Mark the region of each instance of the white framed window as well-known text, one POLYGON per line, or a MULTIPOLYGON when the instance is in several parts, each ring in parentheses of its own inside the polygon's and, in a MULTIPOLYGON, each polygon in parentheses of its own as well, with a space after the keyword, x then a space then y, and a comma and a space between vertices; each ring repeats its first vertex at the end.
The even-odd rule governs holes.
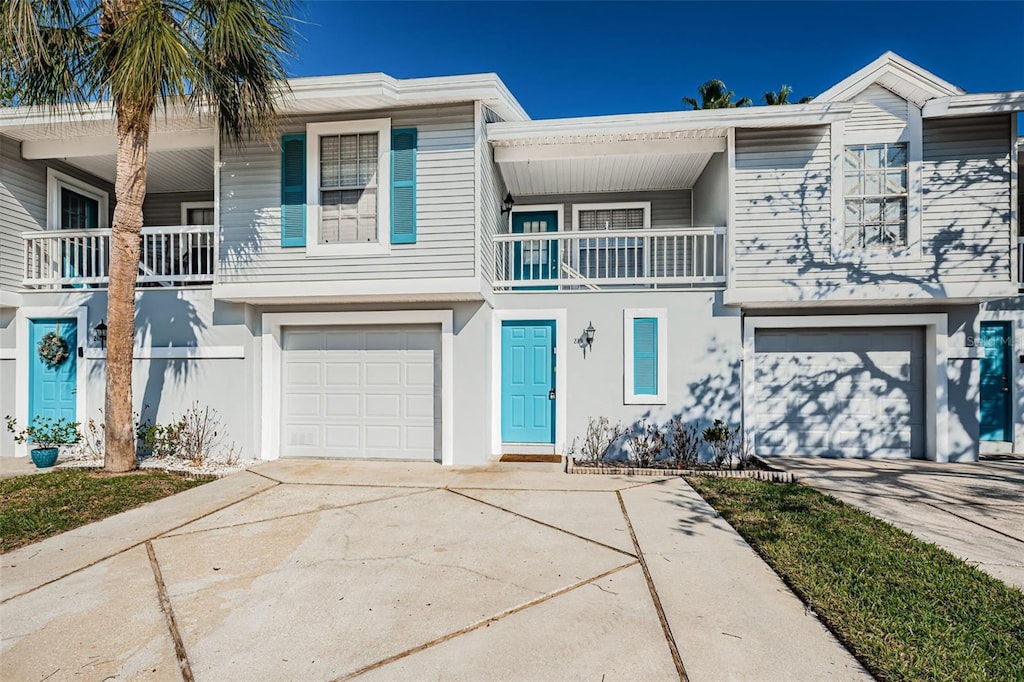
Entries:
POLYGON ((830 127, 832 165, 831 200, 831 248, 833 261, 866 264, 899 260, 920 260, 923 256, 921 231, 922 213, 922 124, 921 109, 907 101, 906 126, 893 129, 863 129, 847 130, 844 121, 833 122, 830 127))
POLYGON ((389 215, 391 122, 389 118, 307 124, 307 131, 307 254, 334 255, 341 253, 387 253, 390 249, 389 215))
MULTIPOLYGON (((645 260, 647 256, 644 252, 642 239, 619 235, 612 237, 598 237, 580 240, 574 265, 581 275, 590 279, 624 279, 644 276, 645 260)), ((649 229, 651 225, 651 202, 619 202, 613 203, 573 204, 573 227, 576 231, 594 233, 640 229, 649 229)))
POLYGON ((667 310, 635 308, 623 310, 623 370, 624 404, 667 404, 668 372, 667 355, 668 339, 667 310))
POLYGON ((202 202, 181 202, 181 225, 190 226, 208 226, 216 224, 216 218, 214 214, 214 201, 204 201, 202 202))
POLYGON ((109 226, 109 196, 107 192, 67 174, 48 167, 47 172, 47 228, 76 230, 80 229, 105 228, 109 226))
POLYGON ((908 244, 908 146, 906 142, 847 145, 844 150, 843 172, 844 188, 844 248, 852 250, 905 248, 908 244))

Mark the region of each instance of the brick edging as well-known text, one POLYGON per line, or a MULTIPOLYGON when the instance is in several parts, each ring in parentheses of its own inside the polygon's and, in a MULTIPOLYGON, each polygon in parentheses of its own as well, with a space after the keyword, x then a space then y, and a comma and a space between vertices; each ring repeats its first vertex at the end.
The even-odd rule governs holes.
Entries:
POLYGON ((759 469, 735 470, 677 469, 642 468, 632 467, 606 467, 578 466, 569 464, 566 472, 570 474, 592 475, 658 476, 701 476, 723 478, 745 478, 780 483, 795 483, 796 479, 792 472, 772 471, 759 469))

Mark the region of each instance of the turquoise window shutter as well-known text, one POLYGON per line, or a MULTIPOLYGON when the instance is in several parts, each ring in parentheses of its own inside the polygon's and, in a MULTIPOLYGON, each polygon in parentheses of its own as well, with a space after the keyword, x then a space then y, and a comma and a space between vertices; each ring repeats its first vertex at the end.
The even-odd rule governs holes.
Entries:
POLYGON ((633 359, 634 375, 633 379, 635 395, 658 395, 658 371, 657 360, 658 348, 658 319, 653 317, 635 318, 633 322, 633 359))
POLYGON ((417 130, 413 128, 392 130, 391 161, 391 244, 410 244, 416 242, 416 174, 417 130))
POLYGON ((282 136, 281 140, 282 152, 281 177, 281 247, 304 247, 306 243, 306 134, 291 134, 282 136))

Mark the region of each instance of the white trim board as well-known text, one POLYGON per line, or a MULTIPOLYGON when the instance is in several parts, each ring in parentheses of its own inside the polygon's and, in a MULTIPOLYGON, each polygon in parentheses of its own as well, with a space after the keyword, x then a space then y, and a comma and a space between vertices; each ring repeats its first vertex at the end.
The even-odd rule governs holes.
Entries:
POLYGON ((60 189, 64 187, 94 199, 98 202, 97 228, 109 228, 109 193, 75 177, 48 167, 47 172, 47 208, 46 225, 48 230, 61 230, 60 222, 61 204, 60 198, 61 194, 60 189))
MULTIPOLYGON (((148 347, 136 346, 133 352, 133 360, 148 359, 241 359, 245 357, 245 346, 190 346, 168 347, 148 347)), ((106 348, 86 348, 84 358, 92 360, 106 360, 106 348)))
POLYGON ((568 338, 567 311, 564 307, 556 309, 504 309, 492 311, 490 355, 491 373, 491 457, 498 458, 504 453, 501 432, 501 330, 503 321, 554 321, 556 350, 555 381, 556 400, 555 413, 555 434, 554 453, 566 453, 568 384, 568 338))
POLYGON ((513 205, 509 214, 508 223, 508 233, 511 233, 511 225, 512 215, 519 213, 548 212, 553 212, 557 213, 557 227, 556 231, 563 231, 571 229, 565 225, 564 218, 564 204, 535 204, 533 205, 513 205))
POLYGON ((485 299, 482 282, 477 277, 421 278, 410 277, 402 279, 370 279, 329 281, 325 280, 249 282, 218 283, 213 285, 213 299, 254 303, 288 303, 342 302, 348 300, 387 300, 424 301, 429 300, 476 301, 485 299))
POLYGON ((925 451, 927 459, 939 462, 949 462, 949 421, 947 365, 948 331, 948 319, 945 313, 923 314, 889 314, 757 317, 745 317, 743 323, 742 404, 742 421, 744 429, 744 439, 748 445, 756 442, 757 434, 753 410, 756 402, 755 363, 755 337, 757 329, 852 329, 872 327, 925 327, 925 366, 933 368, 931 372, 926 371, 925 392, 926 436, 925 451))
MULTIPOLYGON (((29 386, 29 354, 31 350, 29 321, 34 319, 73 318, 77 321, 78 346, 72 352, 78 354, 79 349, 87 349, 92 330, 88 327, 88 310, 87 306, 65 305, 63 306, 36 306, 19 308, 16 315, 17 335, 17 346, 15 350, 16 368, 15 415, 20 425, 25 426, 28 420, 29 386)), ((87 418, 88 411, 87 390, 87 373, 83 364, 79 362, 76 371, 76 420, 81 422, 87 418)), ((16 455, 28 455, 28 449, 25 444, 16 446, 16 455)))
POLYGON ((453 310, 441 310, 293 313, 263 313, 262 318, 262 393, 261 452, 261 459, 276 459, 280 457, 281 421, 281 376, 283 328, 300 326, 409 325, 425 324, 439 325, 441 338, 441 464, 450 466, 454 464, 454 353, 453 310))

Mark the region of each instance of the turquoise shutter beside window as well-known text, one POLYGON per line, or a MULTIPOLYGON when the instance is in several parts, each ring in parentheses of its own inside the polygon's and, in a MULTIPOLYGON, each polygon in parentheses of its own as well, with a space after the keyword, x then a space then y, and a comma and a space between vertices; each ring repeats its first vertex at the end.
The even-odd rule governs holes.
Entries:
POLYGON ((282 152, 281 179, 281 247, 305 247, 306 240, 306 134, 291 134, 282 136, 281 140, 282 152))
POLYGON ((391 244, 408 244, 416 242, 416 166, 417 132, 415 128, 392 130, 391 161, 391 244))
POLYGON ((633 379, 635 395, 658 395, 658 368, 657 364, 658 318, 648 318, 634 318, 633 323, 633 359, 634 375, 633 379))

